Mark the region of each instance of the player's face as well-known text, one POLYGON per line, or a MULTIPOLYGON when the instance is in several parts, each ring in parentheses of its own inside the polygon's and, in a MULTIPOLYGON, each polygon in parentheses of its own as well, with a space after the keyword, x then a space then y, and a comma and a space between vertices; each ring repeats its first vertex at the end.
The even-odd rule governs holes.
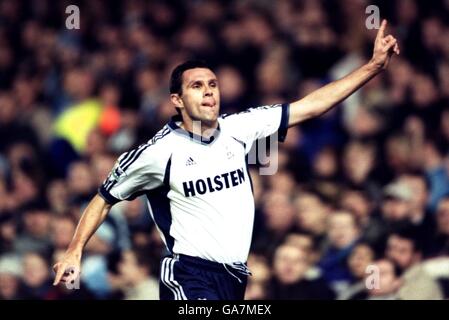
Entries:
POLYGON ((204 68, 195 68, 185 71, 183 74, 182 94, 178 101, 182 109, 184 109, 183 116, 184 121, 188 120, 201 121, 203 125, 212 127, 216 124, 219 113, 220 97, 220 93, 216 76, 210 69, 204 68))

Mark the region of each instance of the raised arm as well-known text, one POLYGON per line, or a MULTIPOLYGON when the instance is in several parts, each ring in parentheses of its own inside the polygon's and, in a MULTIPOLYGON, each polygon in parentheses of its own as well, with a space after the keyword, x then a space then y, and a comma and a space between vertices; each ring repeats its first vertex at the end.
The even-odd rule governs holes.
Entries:
POLYGON ((90 238, 105 219, 111 207, 101 196, 96 195, 85 209, 79 222, 72 240, 63 258, 57 263, 53 267, 56 274, 55 279, 53 284, 56 285, 60 282, 67 282, 76 279, 80 272, 80 263, 83 249, 90 238))
POLYGON ((357 90, 387 67, 393 54, 399 54, 400 52, 397 40, 391 35, 385 36, 385 31, 387 24, 386 20, 383 20, 382 24, 378 31, 375 41, 372 59, 364 65, 343 78, 335 81, 311 93, 305 97, 290 104, 289 126, 295 125, 305 120, 321 115, 345 99, 357 90))

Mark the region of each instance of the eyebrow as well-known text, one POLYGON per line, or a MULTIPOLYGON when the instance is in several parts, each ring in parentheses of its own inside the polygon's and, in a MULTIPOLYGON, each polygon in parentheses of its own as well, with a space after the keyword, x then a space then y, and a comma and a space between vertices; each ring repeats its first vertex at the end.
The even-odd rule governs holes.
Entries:
MULTIPOLYGON (((202 80, 196 79, 198 80, 193 80, 189 82, 187 86, 190 86, 198 82, 205 82, 202 80)), ((218 82, 218 79, 217 78, 213 78, 206 81, 207 82, 218 82)))

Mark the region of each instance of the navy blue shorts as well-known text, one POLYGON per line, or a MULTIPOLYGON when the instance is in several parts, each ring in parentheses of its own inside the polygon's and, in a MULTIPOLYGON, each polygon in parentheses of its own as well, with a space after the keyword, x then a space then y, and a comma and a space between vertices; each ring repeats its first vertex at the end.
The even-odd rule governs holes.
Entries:
POLYGON ((243 300, 247 283, 247 278, 250 273, 246 265, 242 263, 234 264, 224 264, 184 255, 174 255, 163 258, 161 262, 160 283, 160 300, 243 300))

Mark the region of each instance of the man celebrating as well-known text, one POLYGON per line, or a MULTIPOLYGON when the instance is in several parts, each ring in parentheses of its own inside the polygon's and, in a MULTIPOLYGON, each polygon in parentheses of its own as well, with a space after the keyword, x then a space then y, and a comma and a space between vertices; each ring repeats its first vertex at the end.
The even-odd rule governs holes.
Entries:
POLYGON ((146 195, 153 219, 171 255, 162 259, 160 279, 160 298, 165 300, 180 299, 243 299, 249 271, 246 266, 250 245, 254 215, 254 203, 250 178, 246 166, 245 157, 254 141, 277 133, 279 141, 283 141, 288 128, 308 119, 321 115, 346 98, 387 67, 393 54, 399 54, 398 42, 392 35, 384 36, 387 23, 383 21, 376 37, 372 59, 366 64, 345 77, 329 84, 290 104, 280 104, 249 109, 238 114, 219 116, 220 104, 219 83, 213 71, 203 62, 189 61, 176 67, 172 73, 170 86, 171 100, 179 113, 147 143, 121 155, 111 173, 83 213, 72 241, 63 259, 54 266, 56 274, 54 284, 71 281, 79 276, 82 251, 89 239, 105 218, 113 204, 123 200, 131 200, 141 195, 146 195))

